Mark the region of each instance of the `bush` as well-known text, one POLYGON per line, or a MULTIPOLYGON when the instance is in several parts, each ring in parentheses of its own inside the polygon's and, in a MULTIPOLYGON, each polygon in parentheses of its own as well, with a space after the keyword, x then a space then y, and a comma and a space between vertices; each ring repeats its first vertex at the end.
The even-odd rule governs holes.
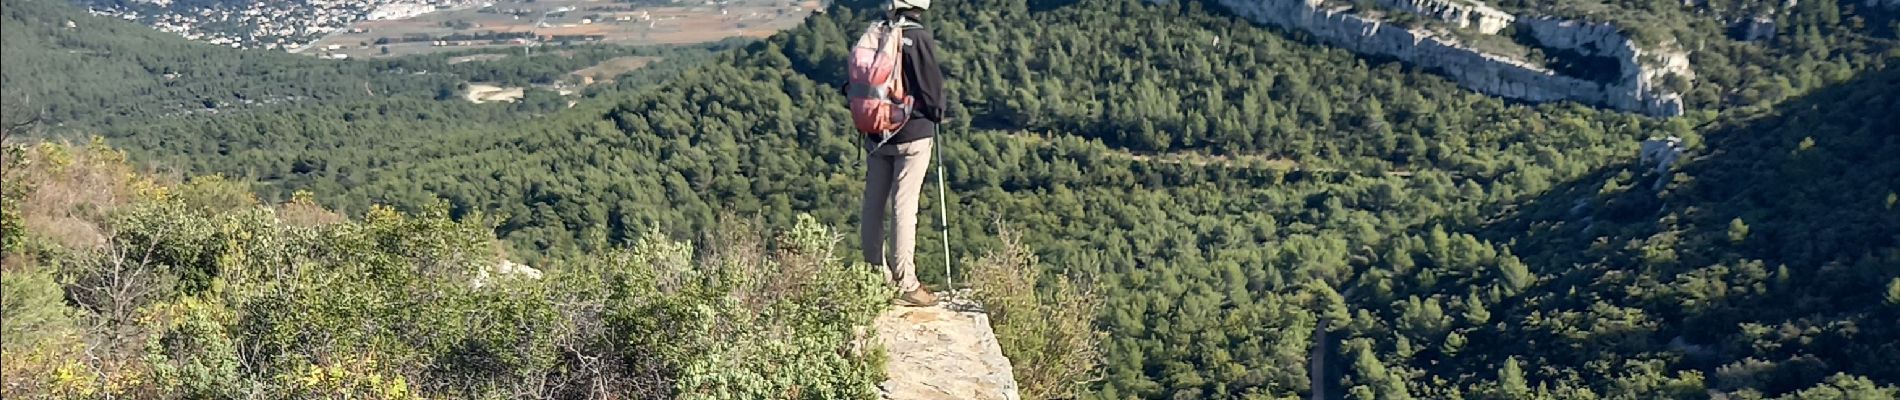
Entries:
POLYGON ((77 362, 81 356, 80 332, 72 317, 74 310, 63 304, 58 285, 48 268, 25 265, 14 265, 6 268, 0 275, 0 318, 0 398, 25 398, 35 394, 65 394, 56 389, 73 386, 75 380, 81 379, 82 365, 77 362))
POLYGON ((622 302, 608 317, 620 328, 619 337, 632 348, 651 349, 663 368, 674 373, 673 386, 678 397, 702 399, 802 399, 875 398, 884 373, 877 357, 852 355, 854 327, 868 325, 889 299, 881 276, 866 266, 844 264, 834 253, 841 239, 808 216, 802 216, 795 227, 778 238, 775 249, 766 249, 747 233, 724 233, 726 247, 695 263, 692 245, 667 240, 654 229, 637 241, 629 253, 613 257, 653 267, 649 269, 613 269, 637 272, 611 278, 620 294, 651 294, 649 298, 622 302))
POLYGON ((1103 302, 1092 288, 1073 279, 1048 278, 1036 257, 1024 248, 1013 233, 1003 229, 1001 247, 986 254, 972 265, 968 273, 974 296, 989 315, 1004 354, 1011 360, 1021 396, 1026 399, 1056 399, 1075 398, 1087 392, 1091 382, 1098 380, 1103 358, 1098 346, 1106 334, 1095 329, 1094 319, 1100 312, 1103 302))
POLYGON ((834 256, 840 238, 808 216, 772 240, 750 225, 733 225, 704 253, 653 232, 626 249, 612 249, 558 264, 545 273, 507 261, 481 214, 451 219, 446 203, 438 202, 413 215, 378 206, 358 220, 343 219, 300 196, 287 205, 258 204, 241 183, 204 177, 174 186, 139 178, 103 147, 79 152, 53 143, 31 152, 47 162, 22 172, 36 184, 9 197, 27 199, 18 214, 82 220, 99 235, 97 241, 46 240, 44 227, 25 217, 26 246, 11 248, 0 288, 4 290, 4 394, 9 398, 447 398, 601 398, 816 399, 875 398, 883 370, 877 354, 859 354, 853 327, 868 325, 888 300, 880 275, 834 256), (76 177, 96 181, 118 175, 117 186, 84 193, 67 181, 76 177), (10 261, 31 247, 35 262, 10 261))

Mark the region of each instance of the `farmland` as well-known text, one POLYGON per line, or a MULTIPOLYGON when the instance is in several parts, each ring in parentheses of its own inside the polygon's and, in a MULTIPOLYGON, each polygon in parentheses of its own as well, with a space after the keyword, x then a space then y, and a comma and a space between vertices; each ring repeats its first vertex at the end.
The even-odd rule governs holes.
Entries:
POLYGON ((599 0, 539 0, 530 2, 511 0, 435 11, 405 18, 362 21, 316 41, 306 53, 329 58, 355 58, 394 56, 497 47, 532 46, 554 43, 605 43, 633 45, 702 43, 738 36, 761 37, 794 26, 820 4, 816 1, 796 0, 745 0, 631 3, 599 0))

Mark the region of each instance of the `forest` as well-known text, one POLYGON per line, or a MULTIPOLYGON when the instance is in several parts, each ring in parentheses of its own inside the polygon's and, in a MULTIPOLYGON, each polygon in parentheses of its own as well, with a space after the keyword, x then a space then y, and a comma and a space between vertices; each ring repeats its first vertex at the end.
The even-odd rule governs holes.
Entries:
MULTIPOLYGON (((208 115, 227 117, 229 113, 334 110, 330 107, 412 99, 439 100, 454 97, 463 83, 482 82, 504 85, 552 84, 563 80, 563 75, 617 56, 655 56, 669 59, 617 81, 625 89, 652 82, 711 55, 746 42, 738 39, 705 44, 640 47, 548 46, 542 52, 564 56, 510 57, 490 61, 457 63, 451 59, 476 53, 465 51, 413 57, 359 61, 325 60, 273 51, 248 51, 200 44, 124 21, 88 16, 85 11, 51 0, 8 0, 0 16, 8 29, 1 33, 9 59, 0 75, 9 102, 25 104, 12 110, 31 110, 48 123, 68 125, 91 132, 208 115)), ((310 122, 340 120, 336 113, 310 122)), ((436 108, 456 109, 457 104, 439 103, 436 108)))
MULTIPOLYGON (((1882 399, 1900 396, 1900 299, 1900 166, 1896 166, 1896 51, 1890 13, 1830 0, 1807 0, 1778 14, 1782 35, 1762 43, 1724 37, 1723 15, 1744 5, 1618 4, 1612 15, 1655 9, 1647 25, 1695 46, 1691 113, 1663 120, 1565 103, 1523 104, 1471 93, 1427 71, 1318 45, 1292 33, 1256 26, 1199 2, 975 0, 941 4, 924 21, 942 42, 953 120, 939 139, 950 202, 926 201, 924 215, 948 206, 952 256, 967 262, 1004 245, 999 230, 1015 231, 1051 277, 1080 281, 1101 292, 1102 368, 1080 397, 1108 399, 1207 398, 1302 398, 1316 391, 1351 399, 1686 398, 1882 399), (1676 164, 1659 169, 1638 158, 1643 140, 1679 137, 1683 151, 1676 164), (1327 361, 1319 381, 1307 373, 1314 356, 1327 361)), ((854 228, 861 173, 839 90, 844 52, 876 5, 843 0, 794 29, 723 51, 644 84, 601 91, 569 108, 536 105, 476 106, 435 100, 429 84, 386 91, 410 97, 359 102, 325 100, 317 107, 132 121, 65 106, 78 134, 99 134, 138 163, 188 176, 222 176, 248 183, 264 204, 305 200, 346 214, 409 213, 491 227, 499 252, 533 265, 567 265, 658 240, 699 241, 729 224, 727 213, 756 218, 758 226, 854 228)), ((942 282, 939 250, 925 247, 918 267, 930 282, 942 282)), ((325 85, 308 85, 282 87, 324 94, 325 85)), ((940 233, 920 230, 920 242, 935 243, 940 233)), ((9 38, 8 46, 56 46, 9 38)))

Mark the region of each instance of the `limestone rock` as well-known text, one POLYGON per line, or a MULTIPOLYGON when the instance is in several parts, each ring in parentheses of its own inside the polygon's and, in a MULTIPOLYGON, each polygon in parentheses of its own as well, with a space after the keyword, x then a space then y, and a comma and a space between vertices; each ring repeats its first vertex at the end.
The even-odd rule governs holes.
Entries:
POLYGON ((1671 136, 1667 138, 1646 140, 1641 143, 1639 160, 1641 164, 1651 167, 1654 172, 1659 175, 1657 180, 1653 185, 1653 190, 1660 190, 1670 181, 1669 170, 1682 155, 1683 151, 1680 138, 1671 136))
POLYGON ((1548 18, 1522 18, 1483 5, 1446 0, 1382 0, 1386 5, 1437 18, 1491 35, 1513 25, 1526 32, 1545 48, 1571 50, 1586 56, 1613 58, 1619 67, 1610 80, 1600 81, 1565 75, 1523 60, 1477 50, 1452 37, 1427 30, 1388 25, 1381 19, 1351 12, 1352 7, 1319 0, 1217 0, 1236 14, 1257 23, 1305 31, 1322 41, 1360 53, 1387 56, 1440 72, 1470 89, 1499 96, 1536 102, 1569 100, 1661 116, 1674 116, 1683 113, 1682 96, 1661 84, 1673 78, 1687 83, 1695 77, 1683 52, 1663 50, 1646 50, 1612 24, 1548 18))
POLYGON ((877 340, 888 353, 887 380, 879 386, 884 400, 1020 400, 1010 361, 1003 355, 987 316, 971 302, 947 300, 934 307, 894 307, 878 317, 874 324, 877 340))
POLYGON ((1665 173, 1682 154, 1680 138, 1673 137, 1646 140, 1641 144, 1640 153, 1640 162, 1653 168, 1659 173, 1665 173))
POLYGON ((1381 0, 1381 5, 1437 19, 1458 27, 1474 29, 1485 34, 1495 34, 1512 24, 1515 17, 1508 13, 1483 4, 1444 0, 1381 0))
POLYGON ((541 279, 542 271, 525 264, 519 264, 503 258, 496 266, 489 268, 478 269, 476 276, 470 282, 471 286, 478 288, 485 286, 488 282, 498 279, 518 278, 531 279, 541 279))

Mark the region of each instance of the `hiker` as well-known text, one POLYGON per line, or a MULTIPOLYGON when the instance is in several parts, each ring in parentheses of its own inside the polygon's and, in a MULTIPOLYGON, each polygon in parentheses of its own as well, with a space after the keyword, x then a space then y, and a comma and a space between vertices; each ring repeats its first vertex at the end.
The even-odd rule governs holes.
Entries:
MULTIPOLYGON (((864 50, 867 57, 880 50, 901 52, 895 73, 887 84, 847 84, 846 92, 853 101, 854 119, 858 119, 866 150, 866 190, 862 199, 860 238, 864 259, 873 266, 882 267, 900 292, 894 303, 905 306, 931 306, 937 302, 936 296, 922 286, 915 274, 915 236, 922 185, 931 160, 938 125, 944 121, 943 77, 936 56, 937 46, 931 33, 920 24, 931 0, 891 0, 886 21, 871 28, 856 50, 864 50), (901 48, 880 47, 888 42, 872 35, 882 31, 886 36, 895 32, 877 30, 886 26, 901 29, 901 48), (891 247, 886 249, 884 218, 891 213, 891 247)), ((860 58, 857 74, 877 74, 864 65, 875 58, 860 58)))

